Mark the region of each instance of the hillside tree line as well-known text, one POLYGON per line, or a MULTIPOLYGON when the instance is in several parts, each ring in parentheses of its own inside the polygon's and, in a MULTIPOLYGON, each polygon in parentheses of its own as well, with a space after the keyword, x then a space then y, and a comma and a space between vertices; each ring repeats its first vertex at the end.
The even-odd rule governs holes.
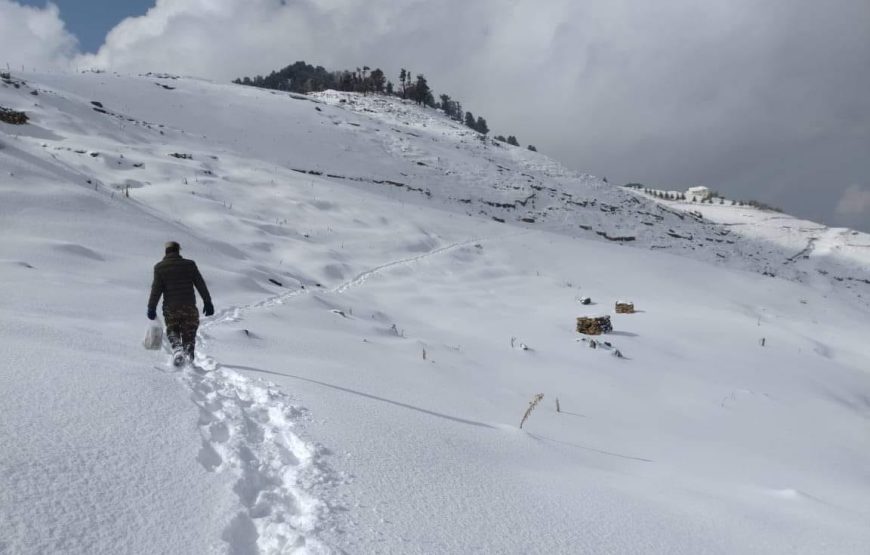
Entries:
MULTIPOLYGON (((298 61, 293 64, 272 72, 266 76, 245 77, 234 79, 233 83, 267 89, 304 94, 332 89, 338 91, 393 96, 413 101, 419 105, 441 110, 449 117, 486 136, 490 131, 486 119, 481 116, 476 117, 470 112, 464 111, 460 101, 452 98, 447 94, 442 94, 436 99, 426 77, 422 74, 415 75, 409 70, 402 67, 396 84, 389 80, 383 71, 379 68, 372 69, 368 66, 358 67, 354 70, 329 71, 322 66, 313 66, 303 61, 298 61)), ((514 146, 519 146, 518 140, 512 134, 506 139, 499 134, 494 140, 514 146)), ((532 151, 538 151, 532 144, 527 147, 532 151)))

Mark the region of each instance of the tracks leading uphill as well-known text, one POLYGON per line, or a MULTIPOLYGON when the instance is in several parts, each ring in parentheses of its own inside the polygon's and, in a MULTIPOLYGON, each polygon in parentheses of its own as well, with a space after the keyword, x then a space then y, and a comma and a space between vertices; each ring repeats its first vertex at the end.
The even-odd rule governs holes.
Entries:
MULTIPOLYGON (((310 492, 314 486, 334 484, 336 480, 324 461, 322 448, 307 442, 293 431, 297 423, 308 411, 295 405, 290 397, 268 382, 244 376, 207 356, 197 358, 197 365, 206 372, 193 370, 184 372, 183 381, 199 411, 198 426, 202 443, 197 460, 208 472, 231 472, 237 477, 232 487, 239 504, 237 512, 224 528, 222 539, 228 544, 230 553, 329 553, 333 550, 317 538, 318 529, 328 517, 328 505, 310 492)), ((419 255, 393 260, 362 272, 324 292, 338 294, 363 284, 374 275, 392 268, 413 263, 482 241, 481 238, 448 244, 419 255)), ((251 304, 227 309, 202 326, 202 331, 223 323, 240 321, 246 312, 285 304, 297 297, 318 292, 310 289, 298 289, 251 304)), ((205 346, 206 342, 201 336, 200 345, 205 346)))

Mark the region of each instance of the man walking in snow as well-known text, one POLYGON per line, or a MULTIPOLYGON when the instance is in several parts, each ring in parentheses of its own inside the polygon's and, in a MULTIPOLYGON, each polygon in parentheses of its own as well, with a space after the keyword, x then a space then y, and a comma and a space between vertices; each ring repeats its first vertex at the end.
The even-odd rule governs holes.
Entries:
POLYGON ((165 258, 154 266, 154 274, 148 306, 147 317, 151 320, 156 319, 156 307, 162 295, 163 299, 163 312, 167 335, 173 351, 173 363, 179 367, 186 361, 192 363, 194 356, 196 334, 199 324, 199 317, 194 289, 198 291, 204 303, 203 312, 204 316, 213 316, 214 310, 208 289, 194 261, 182 258, 180 254, 180 244, 174 241, 165 244, 165 258))

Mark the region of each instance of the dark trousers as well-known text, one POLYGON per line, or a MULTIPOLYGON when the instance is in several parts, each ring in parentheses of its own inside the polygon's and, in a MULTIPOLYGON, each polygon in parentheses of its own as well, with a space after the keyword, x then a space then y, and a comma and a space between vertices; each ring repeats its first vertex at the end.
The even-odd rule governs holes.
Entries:
POLYGON ((189 360, 193 360, 194 356, 196 337, 199 324, 199 313, 196 305, 184 305, 182 306, 164 307, 163 311, 166 328, 166 334, 172 348, 173 352, 183 351, 189 360))

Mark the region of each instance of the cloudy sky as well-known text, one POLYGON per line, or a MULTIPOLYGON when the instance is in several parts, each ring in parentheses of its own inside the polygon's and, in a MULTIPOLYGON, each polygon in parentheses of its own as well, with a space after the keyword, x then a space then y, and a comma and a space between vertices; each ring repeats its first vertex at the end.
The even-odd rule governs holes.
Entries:
POLYGON ((435 89, 462 100, 465 108, 485 117, 496 134, 515 134, 523 144, 531 143, 572 168, 607 177, 611 183, 639 182, 671 189, 704 184, 735 198, 760 200, 821 222, 870 230, 870 0, 706 0, 299 0, 57 0, 54 5, 41 0, 0 0, 0 58, 0 62, 40 69, 96 66, 125 72, 170 71, 222 80, 271 71, 300 59, 332 68, 378 66, 393 76, 402 67, 426 74, 435 89))

